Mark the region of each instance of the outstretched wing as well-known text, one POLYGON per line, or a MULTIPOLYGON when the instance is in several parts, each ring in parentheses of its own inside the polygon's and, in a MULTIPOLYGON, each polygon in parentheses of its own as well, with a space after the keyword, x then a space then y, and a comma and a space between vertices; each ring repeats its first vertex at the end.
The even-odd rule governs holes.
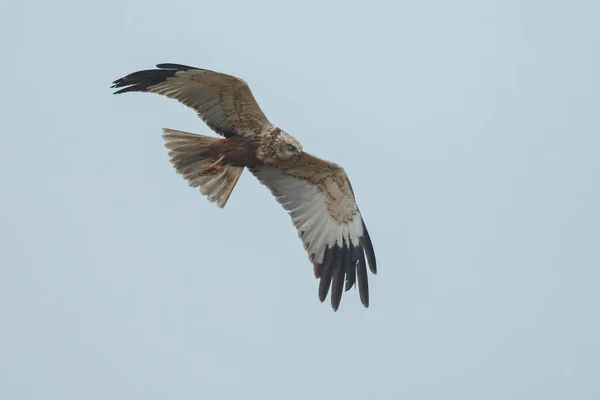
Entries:
POLYGON ((262 131, 271 131, 273 128, 256 101, 248 85, 242 80, 236 77, 208 70, 177 64, 158 64, 156 69, 135 72, 113 82, 112 88, 120 88, 115 94, 130 92, 148 92, 163 95, 177 100, 185 105, 194 109, 202 120, 215 132, 229 138, 236 134, 244 136, 258 134, 262 131))
POLYGON ((351 186, 345 171, 339 166, 303 152, 301 159, 290 164, 277 167, 269 165, 249 168, 262 184, 266 185, 291 217, 310 259, 314 266, 315 277, 320 278, 319 291, 320 301, 324 301, 331 286, 331 303, 334 310, 338 309, 344 289, 344 281, 346 291, 353 287, 357 279, 361 302, 367 308, 369 303, 367 260, 372 273, 376 274, 376 260, 371 240, 355 200, 351 186))

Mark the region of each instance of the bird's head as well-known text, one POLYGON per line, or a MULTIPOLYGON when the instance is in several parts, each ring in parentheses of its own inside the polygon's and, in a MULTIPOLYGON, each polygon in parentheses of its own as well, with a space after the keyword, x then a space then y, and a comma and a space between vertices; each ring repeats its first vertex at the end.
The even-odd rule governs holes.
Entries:
POLYGON ((301 158, 302 154, 302 146, 299 141, 290 135, 283 131, 282 130, 275 140, 276 154, 278 158, 286 160, 291 160, 295 158, 301 158))

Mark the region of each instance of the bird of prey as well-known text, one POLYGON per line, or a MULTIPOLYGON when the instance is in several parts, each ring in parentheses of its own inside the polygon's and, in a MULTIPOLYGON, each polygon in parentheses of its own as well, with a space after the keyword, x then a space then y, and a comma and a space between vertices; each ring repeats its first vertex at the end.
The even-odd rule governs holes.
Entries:
POLYGON ((163 130, 170 161, 191 187, 197 187, 202 194, 221 208, 225 206, 245 167, 264 185, 268 187, 277 200, 290 215, 314 269, 315 278, 320 279, 318 293, 321 303, 325 300, 331 287, 331 305, 334 310, 338 309, 343 292, 353 287, 357 280, 361 302, 367 308, 369 304, 367 262, 372 273, 376 274, 376 260, 371 240, 355 199, 354 193, 347 175, 341 166, 304 152, 299 141, 269 121, 259 106, 246 82, 236 77, 209 70, 176 64, 157 64, 157 69, 134 72, 113 82, 112 88, 120 89, 114 93, 140 92, 154 93, 174 99, 195 110, 200 118, 223 139, 170 129, 163 130))

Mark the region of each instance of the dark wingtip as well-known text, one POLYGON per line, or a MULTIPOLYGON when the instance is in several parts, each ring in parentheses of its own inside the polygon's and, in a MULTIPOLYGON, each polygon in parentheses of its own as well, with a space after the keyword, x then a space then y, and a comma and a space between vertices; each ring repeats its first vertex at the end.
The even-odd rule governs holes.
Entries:
MULTIPOLYGON (((134 86, 130 87, 129 87, 118 90, 112 93, 115 95, 129 92, 138 91, 134 86)), ((121 86, 118 86, 114 85, 110 87, 113 88, 117 88, 121 86)))
POLYGON ((178 71, 186 71, 199 68, 184 65, 168 63, 157 64, 158 69, 137 71, 132 73, 113 82, 111 88, 116 89, 121 88, 112 94, 120 94, 130 92, 142 92, 147 91, 149 87, 159 84, 163 82, 170 77, 174 76, 178 71))
POLYGON ((332 309, 338 311, 343 293, 353 287, 358 286, 359 293, 361 302, 365 308, 369 308, 369 291, 367 267, 367 261, 369 261, 371 271, 376 271, 374 253, 370 241, 367 237, 368 233, 365 228, 365 235, 361 237, 359 243, 355 245, 344 239, 342 247, 336 244, 332 247, 326 247, 322 263, 318 264, 314 262, 315 278, 320 279, 318 293, 320 302, 324 302, 330 292, 330 298, 332 309))

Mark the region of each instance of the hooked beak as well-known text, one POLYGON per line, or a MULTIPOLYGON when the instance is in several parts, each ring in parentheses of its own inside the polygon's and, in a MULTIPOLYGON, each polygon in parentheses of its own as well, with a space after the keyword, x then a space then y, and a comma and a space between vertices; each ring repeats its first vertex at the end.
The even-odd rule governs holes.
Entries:
POLYGON ((301 159, 302 155, 302 150, 300 149, 298 149, 297 152, 298 159, 301 159))

